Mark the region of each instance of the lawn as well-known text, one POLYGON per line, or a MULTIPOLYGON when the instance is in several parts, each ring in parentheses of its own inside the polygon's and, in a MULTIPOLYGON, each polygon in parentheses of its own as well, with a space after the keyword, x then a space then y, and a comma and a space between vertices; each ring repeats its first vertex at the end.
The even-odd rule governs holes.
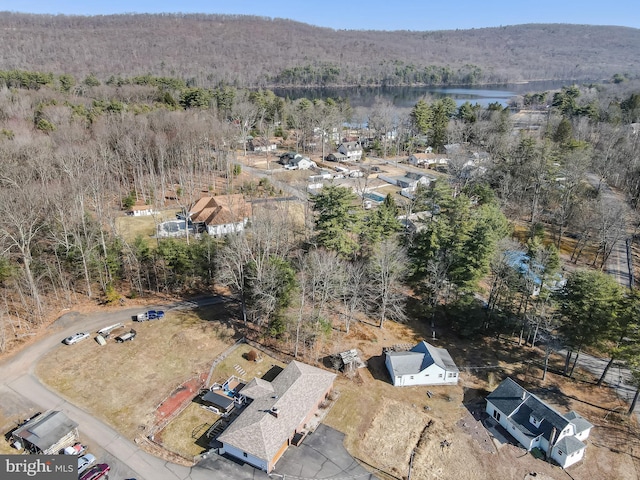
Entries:
MULTIPOLYGON (((385 330, 359 324, 357 336, 364 340, 356 342, 355 335, 351 344, 362 350, 369 366, 361 370, 354 380, 339 375, 334 387, 341 392, 336 403, 325 419, 325 423, 345 433, 345 447, 356 457, 398 478, 407 477, 410 457, 413 450, 412 478, 429 479, 448 479, 523 478, 529 472, 537 472, 540 478, 565 478, 566 474, 559 468, 536 458, 514 445, 508 445, 496 450, 480 423, 471 416, 485 410, 484 398, 505 376, 510 376, 563 413, 575 409, 596 426, 589 437, 585 460, 568 469, 574 479, 638 479, 636 465, 640 448, 635 419, 608 413, 610 409, 620 409, 624 406, 609 388, 595 388, 593 376, 579 372, 574 380, 552 373, 542 383, 540 369, 529 361, 543 358, 543 351, 520 346, 509 339, 498 341, 487 339, 463 340, 446 331, 440 333, 441 338, 432 343, 448 348, 459 365, 497 366, 493 368, 462 372, 459 386, 392 387, 381 354, 382 346, 413 342, 422 325, 400 325, 389 322, 385 330)), ((555 355, 551 359, 551 366, 562 366, 562 357, 555 355)))
POLYGON ((240 377, 247 381, 257 377, 261 377, 267 373, 274 365, 281 367, 286 365, 261 352, 260 353, 262 360, 257 362, 248 361, 245 357, 248 352, 256 349, 246 344, 242 344, 230 354, 230 355, 217 365, 213 372, 212 381, 223 382, 233 375, 240 377), (239 372, 235 367, 236 365, 242 369, 245 373, 239 372))
MULTIPOLYGON (((198 404, 193 402, 163 429, 156 438, 165 448, 187 458, 192 458, 206 450, 208 440, 205 436, 207 429, 221 417, 203 408, 198 404)), ((246 354, 254 348, 246 344, 240 344, 237 348, 215 367, 211 380, 222 383, 233 375, 243 378, 247 382, 256 377, 263 377, 273 366, 284 367, 284 364, 261 352, 262 361, 254 362, 245 359, 246 354), (236 365, 245 372, 241 373, 236 369, 236 365)))
POLYGON ((39 362, 36 373, 44 383, 71 399, 74 403, 94 413, 130 439, 147 430, 154 424, 156 407, 181 383, 197 375, 208 372, 212 361, 235 341, 233 329, 218 321, 211 321, 211 317, 228 318, 229 312, 221 305, 185 313, 168 312, 165 318, 157 321, 139 323, 128 322, 124 328, 135 328, 137 335, 134 341, 118 344, 112 338, 102 347, 92 340, 84 341, 71 347, 61 346, 53 351, 39 362))
POLYGON ((206 437, 206 432, 220 417, 220 416, 204 408, 197 403, 192 402, 159 433, 155 435, 155 441, 161 443, 165 448, 186 458, 191 459, 207 450, 208 439, 206 437))
POLYGON ((159 211, 152 215, 140 216, 131 216, 127 215, 121 216, 116 219, 116 227, 118 231, 124 238, 128 242, 133 242, 139 235, 151 245, 153 242, 151 236, 155 235, 157 224, 169 220, 173 220, 178 210, 176 207, 171 209, 159 211))

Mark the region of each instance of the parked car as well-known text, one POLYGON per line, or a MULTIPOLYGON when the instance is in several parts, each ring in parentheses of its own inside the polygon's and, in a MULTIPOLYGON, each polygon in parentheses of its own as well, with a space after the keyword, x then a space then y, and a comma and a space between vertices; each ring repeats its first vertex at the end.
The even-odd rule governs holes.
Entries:
POLYGON ((86 446, 78 442, 72 446, 67 447, 63 449, 63 454, 68 455, 75 455, 79 456, 83 454, 86 450, 86 446))
POLYGON ((76 333, 64 339, 63 343, 67 345, 71 345, 79 342, 89 337, 90 335, 91 334, 84 332, 80 332, 82 333, 76 333))
POLYGON ((103 478, 110 470, 110 466, 104 462, 103 464, 99 464, 93 467, 89 470, 84 473, 78 480, 97 480, 103 478))
POLYGON ((129 330, 131 331, 122 334, 116 337, 115 340, 116 342, 121 343, 128 341, 130 341, 134 339, 137 333, 134 329, 129 330))
POLYGON ((96 459, 94 455, 90 454, 85 454, 87 455, 80 456, 78 459, 78 474, 81 474, 86 470, 92 465, 95 463, 96 459))

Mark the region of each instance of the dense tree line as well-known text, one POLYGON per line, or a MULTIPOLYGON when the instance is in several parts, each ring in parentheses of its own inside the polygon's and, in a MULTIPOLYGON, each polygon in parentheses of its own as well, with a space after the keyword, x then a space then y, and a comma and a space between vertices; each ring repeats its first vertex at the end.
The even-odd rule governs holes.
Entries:
POLYGON ((223 85, 260 87, 280 85, 390 85, 415 84, 439 85, 489 83, 493 84, 542 79, 595 80, 618 75, 637 75, 639 71, 632 60, 638 57, 640 31, 632 28, 576 25, 526 25, 466 30, 413 32, 407 31, 354 31, 320 28, 288 20, 229 15, 179 14, 137 14, 98 16, 37 15, 3 12, 0 16, 0 69, 49 70, 57 74, 68 73, 80 79, 91 78, 104 83, 114 77, 179 77, 189 86, 213 88, 223 85))

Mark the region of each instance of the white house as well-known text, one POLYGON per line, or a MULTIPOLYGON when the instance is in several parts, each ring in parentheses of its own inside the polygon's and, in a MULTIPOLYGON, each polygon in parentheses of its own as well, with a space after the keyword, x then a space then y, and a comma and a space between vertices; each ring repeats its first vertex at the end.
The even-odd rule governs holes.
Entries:
POLYGON ((133 205, 127 212, 128 215, 137 216, 142 216, 151 215, 155 212, 154 211, 151 205, 133 205))
POLYGON ((331 153, 326 156, 325 160, 333 162, 346 162, 348 159, 347 155, 343 154, 339 152, 334 152, 336 153, 331 153))
POLYGON ((528 451, 538 448, 558 463, 562 468, 566 468, 576 463, 584 457, 586 446, 583 442, 588 438, 592 425, 577 413, 572 411, 564 416, 527 391, 510 378, 506 378, 487 398, 486 411, 528 451))
POLYGON ((270 382, 256 378, 249 382, 240 392, 250 403, 217 439, 223 445, 219 452, 231 455, 266 472, 271 472, 279 458, 284 454, 290 444, 295 443, 296 437, 307 434, 307 425, 313 417, 332 389, 336 375, 318 368, 297 361, 293 361, 270 382))
POLYGON ((394 176, 378 175, 378 178, 390 184, 394 185, 411 192, 415 191, 419 185, 427 186, 436 179, 433 177, 413 172, 408 172, 402 176, 394 176))
POLYGON ((262 152, 264 153, 276 151, 277 147, 276 143, 268 139, 260 137, 261 138, 254 138, 249 141, 249 147, 251 151, 258 152, 262 152))
POLYGON ((343 142, 338 147, 338 152, 339 152, 346 156, 349 161, 360 161, 362 157, 363 151, 361 145, 357 142, 343 142))
POLYGON ((434 385, 451 384, 457 384, 459 376, 459 371, 447 350, 435 347, 423 341, 418 344, 408 351, 390 351, 386 352, 385 364, 390 374, 394 386, 434 385))
POLYGON ((430 153, 415 153, 409 156, 407 161, 410 165, 417 166, 430 166, 435 165, 442 166, 446 166, 448 162, 447 158, 430 153))
POLYGON ((285 167, 285 168, 289 167, 291 169, 305 170, 317 167, 316 163, 310 160, 309 158, 300 156, 296 156, 295 158, 291 159, 285 167))
POLYGON ((220 236, 243 231, 251 215, 252 210, 251 205, 245 201, 242 194, 234 194, 211 197, 211 196, 204 197, 196 202, 189 212, 189 217, 194 225, 203 224, 206 228, 207 233, 212 236, 220 236))

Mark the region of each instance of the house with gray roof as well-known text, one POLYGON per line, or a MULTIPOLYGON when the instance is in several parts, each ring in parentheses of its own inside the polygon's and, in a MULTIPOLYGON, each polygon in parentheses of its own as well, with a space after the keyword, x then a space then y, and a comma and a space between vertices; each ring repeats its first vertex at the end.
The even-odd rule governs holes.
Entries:
POLYGON ((572 411, 565 415, 559 413, 536 396, 526 390, 510 378, 506 378, 486 399, 487 403, 486 410, 496 421, 528 451, 538 448, 555 461, 563 468, 573 465, 584 457, 586 446, 584 442, 588 437, 593 425, 577 413, 572 411))
POLYGON ((65 448, 74 445, 79 439, 78 428, 78 424, 67 417, 63 412, 57 411, 49 411, 36 416, 25 423, 12 432, 12 444, 19 450, 24 449, 30 453, 46 455, 57 454, 65 448))
POLYGON ((225 453, 264 471, 270 472, 291 443, 296 435, 305 433, 309 423, 332 389, 336 375, 321 369, 294 360, 270 382, 260 379, 253 379, 240 392, 249 402, 242 412, 217 439, 223 445, 219 453, 225 453))
POLYGON ((338 152, 346 156, 349 161, 359 161, 362 159, 363 151, 362 146, 357 142, 351 141, 353 142, 344 142, 340 144, 337 148, 338 152))
POLYGON ((423 341, 407 351, 386 351, 385 356, 385 364, 389 372, 394 386, 436 385, 451 384, 457 384, 459 377, 459 371, 447 350, 443 348, 438 348, 423 341))

